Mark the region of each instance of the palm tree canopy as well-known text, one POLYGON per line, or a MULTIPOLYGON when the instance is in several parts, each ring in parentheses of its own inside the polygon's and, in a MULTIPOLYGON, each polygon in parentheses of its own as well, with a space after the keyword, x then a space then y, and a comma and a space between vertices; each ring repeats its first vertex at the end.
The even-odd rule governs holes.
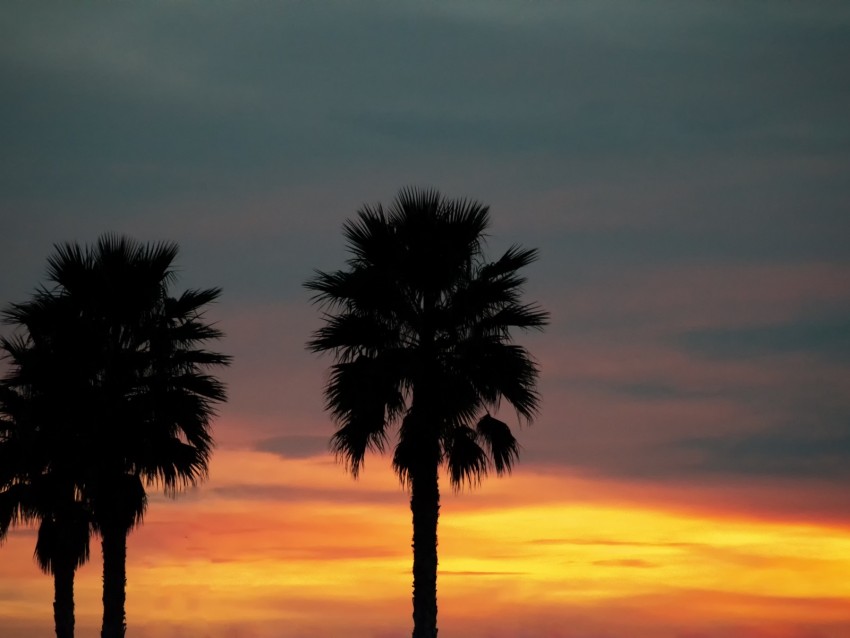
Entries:
POLYGON ((92 530, 90 513, 77 486, 72 471, 75 439, 61 436, 61 431, 51 426, 59 420, 61 407, 51 400, 59 397, 51 388, 73 393, 73 387, 66 388, 55 382, 56 373, 64 366, 58 358, 53 358, 53 365, 44 365, 45 348, 42 339, 37 337, 28 348, 23 338, 7 339, 0 342, 0 348, 12 364, 12 371, 0 383, 0 542, 4 539, 11 527, 32 522, 39 522, 35 557, 41 569, 52 574, 59 563, 80 566, 88 560, 90 535, 92 530))
POLYGON ((40 288, 29 302, 11 305, 4 313, 5 322, 23 329, 21 333, 0 343, 14 365, 4 384, 4 403, 17 407, 13 418, 21 420, 24 413, 38 435, 42 463, 53 469, 65 462, 73 465, 77 485, 90 500, 112 503, 105 511, 127 528, 140 521, 146 501, 143 482, 161 484, 170 494, 205 477, 213 443, 210 426, 215 404, 226 399, 223 385, 204 370, 209 366, 227 364, 229 357, 204 349, 204 343, 221 337, 221 332, 203 320, 203 307, 218 298, 219 289, 189 290, 174 298, 168 294, 178 247, 173 243, 142 244, 127 238, 105 235, 91 248, 71 243, 59 245, 49 259, 48 278, 51 286, 40 288))
POLYGON ((536 304, 520 300, 525 279, 518 272, 537 258, 537 251, 514 245, 495 261, 487 261, 482 249, 489 222, 489 208, 473 200, 450 200, 434 190, 403 189, 386 211, 381 205, 364 207, 343 227, 350 255, 345 270, 318 272, 305 285, 324 310, 324 324, 307 344, 313 352, 333 352, 335 359, 325 391, 326 405, 339 426, 332 440, 332 449, 357 477, 368 449, 385 450, 389 424, 400 425, 393 463, 401 479, 405 482, 424 446, 438 446, 439 461, 447 466, 453 487, 475 483, 492 468, 499 474, 509 471, 518 456, 518 444, 508 425, 492 416, 503 398, 514 407, 521 422, 531 422, 538 408, 537 367, 527 350, 511 341, 511 329, 542 329, 549 315, 536 304))

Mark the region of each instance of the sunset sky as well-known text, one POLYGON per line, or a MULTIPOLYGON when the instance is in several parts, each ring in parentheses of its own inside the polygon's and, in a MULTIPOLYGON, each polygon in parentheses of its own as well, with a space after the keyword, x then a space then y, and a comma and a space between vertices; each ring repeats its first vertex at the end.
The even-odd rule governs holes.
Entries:
MULTIPOLYGON (((401 186, 434 186, 450 197, 472 197, 490 205, 493 222, 486 250, 494 257, 513 242, 540 249, 540 260, 527 270, 526 296, 552 313, 545 333, 517 336, 541 364, 542 411, 533 425, 517 432, 524 451, 515 473, 454 495, 444 483, 440 525, 439 625, 444 638, 850 638, 850 3, 835 1, 576 0, 334 1, 12 2, 0 7, 0 304, 26 300, 42 281, 54 242, 92 242, 104 231, 180 243, 177 290, 221 285, 223 297, 207 314, 227 333, 219 348, 235 358, 225 374, 230 397, 215 423, 217 445, 208 482, 175 500, 154 496, 144 526, 129 539, 127 612, 130 638, 397 638, 411 633, 410 513, 387 457, 370 456, 357 482, 326 452, 333 425, 323 410, 322 389, 330 360, 306 353, 304 343, 321 322, 302 284, 314 271, 340 268, 346 257, 341 225, 364 203, 389 202, 401 186)), ((21 528, 0 547, 0 637, 51 636, 53 584, 33 562, 34 529, 21 528)), ((77 578, 77 636, 100 635, 101 558, 98 544, 77 578)))

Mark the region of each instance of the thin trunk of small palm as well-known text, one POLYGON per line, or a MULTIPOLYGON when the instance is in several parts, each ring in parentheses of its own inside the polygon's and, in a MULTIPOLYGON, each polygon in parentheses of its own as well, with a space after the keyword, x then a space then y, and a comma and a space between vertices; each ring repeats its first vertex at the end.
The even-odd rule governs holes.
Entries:
POLYGON ((73 638, 75 625, 74 606, 74 588, 75 566, 73 560, 56 560, 53 567, 54 585, 54 601, 53 606, 54 612, 55 630, 57 638, 73 638))
POLYGON ((436 456, 431 463, 423 463, 411 476, 411 507, 413 523, 413 615, 414 624, 412 638, 435 638, 437 634, 437 568, 438 564, 437 549, 437 534, 439 510, 438 463, 436 456))
POLYGON ((103 568, 103 620, 101 638, 123 638, 126 630, 125 603, 126 593, 126 547, 128 531, 118 527, 110 527, 102 530, 103 568))

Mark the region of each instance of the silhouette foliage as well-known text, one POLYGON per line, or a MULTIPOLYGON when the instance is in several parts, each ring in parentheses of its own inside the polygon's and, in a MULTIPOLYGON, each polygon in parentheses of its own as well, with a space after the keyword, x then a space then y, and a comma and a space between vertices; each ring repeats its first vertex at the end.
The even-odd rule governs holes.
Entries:
POLYGON ((90 511, 82 498, 76 472, 78 439, 71 434, 69 406, 80 386, 80 378, 76 374, 79 344, 70 328, 73 324, 69 305, 62 300, 48 301, 46 293, 41 290, 27 306, 14 306, 3 314, 6 320, 25 329, 26 334, 0 339, 0 350, 10 365, 8 373, 0 384, 0 541, 4 538, 12 526, 35 522, 39 525, 35 553, 39 567, 54 578, 54 619, 57 638, 73 638, 75 625, 74 602, 74 580, 76 569, 88 561, 92 526, 90 511))
MULTIPOLYGON (((203 320, 203 308, 219 296, 219 289, 188 290, 175 298, 169 294, 177 248, 173 243, 142 244, 127 238, 105 235, 91 248, 72 243, 59 245, 49 260, 48 278, 54 287, 40 289, 29 302, 13 305, 5 312, 7 321, 24 329, 24 334, 3 343, 17 363, 5 385, 4 394, 27 406, 28 419, 9 413, 14 429, 30 433, 29 448, 37 461, 17 473, 20 478, 37 475, 54 476, 60 468, 86 509, 91 527, 101 536, 104 562, 102 638, 114 638, 125 634, 126 539, 132 529, 142 522, 147 504, 146 486, 161 485, 171 496, 205 478, 213 443, 210 426, 215 404, 226 399, 223 384, 205 371, 209 366, 226 365, 229 357, 204 349, 204 343, 221 338, 221 332, 203 320), (48 345, 40 345, 44 334, 48 345)), ((16 519, 34 518, 19 507, 16 519)))
POLYGON ((511 341, 511 329, 542 329, 549 315, 537 305, 520 300, 524 279, 518 272, 536 259, 537 251, 514 245, 495 261, 486 261, 482 247, 489 221, 489 208, 475 201, 446 199, 437 190, 402 189, 389 208, 364 206, 343 228, 350 255, 345 270, 318 272, 304 284, 324 311, 324 325, 314 333, 307 347, 314 352, 332 352, 335 358, 325 390, 326 406, 339 427, 331 440, 331 448, 356 478, 361 471, 367 450, 384 451, 389 446, 391 426, 398 429, 391 465, 410 493, 413 524, 413 638, 434 638, 437 633, 437 529, 439 510, 439 467, 445 467, 453 489, 476 484, 493 469, 499 475, 509 472, 519 456, 519 446, 509 426, 494 416, 503 398, 514 408, 520 421, 530 423, 538 408, 537 367, 527 350, 511 341))

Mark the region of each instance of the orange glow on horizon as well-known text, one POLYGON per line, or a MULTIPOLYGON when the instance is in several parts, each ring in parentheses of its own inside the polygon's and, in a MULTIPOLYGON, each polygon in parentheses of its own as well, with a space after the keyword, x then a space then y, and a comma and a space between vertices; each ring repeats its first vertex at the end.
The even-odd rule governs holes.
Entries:
MULTIPOLYGON (((583 480, 581 500, 573 495, 575 484, 562 477, 520 472, 506 480, 491 479, 469 494, 445 493, 441 511, 439 596, 441 625, 447 635, 517 636, 524 635, 570 636, 612 627, 611 609, 628 619, 630 636, 659 636, 658 627, 696 631, 721 626, 750 626, 753 636, 782 636, 782 626, 850 625, 850 606, 841 603, 850 596, 850 537, 844 529, 823 525, 747 520, 669 510, 659 503, 610 503, 605 488, 583 480)), ((131 535, 128 552, 127 620, 133 635, 265 636, 392 635, 408 630, 410 611, 410 520, 407 498, 382 459, 374 459, 355 483, 327 458, 284 459, 265 453, 221 450, 215 458, 211 483, 179 500, 154 499, 144 526, 131 535)), ((18 533, 2 548, 3 572, 21 593, 0 605, 0 615, 11 625, 50 631, 52 584, 31 561, 33 535, 18 533)), ((79 634, 97 626, 100 609, 100 555, 95 542, 91 563, 81 570, 76 581, 79 634)))

